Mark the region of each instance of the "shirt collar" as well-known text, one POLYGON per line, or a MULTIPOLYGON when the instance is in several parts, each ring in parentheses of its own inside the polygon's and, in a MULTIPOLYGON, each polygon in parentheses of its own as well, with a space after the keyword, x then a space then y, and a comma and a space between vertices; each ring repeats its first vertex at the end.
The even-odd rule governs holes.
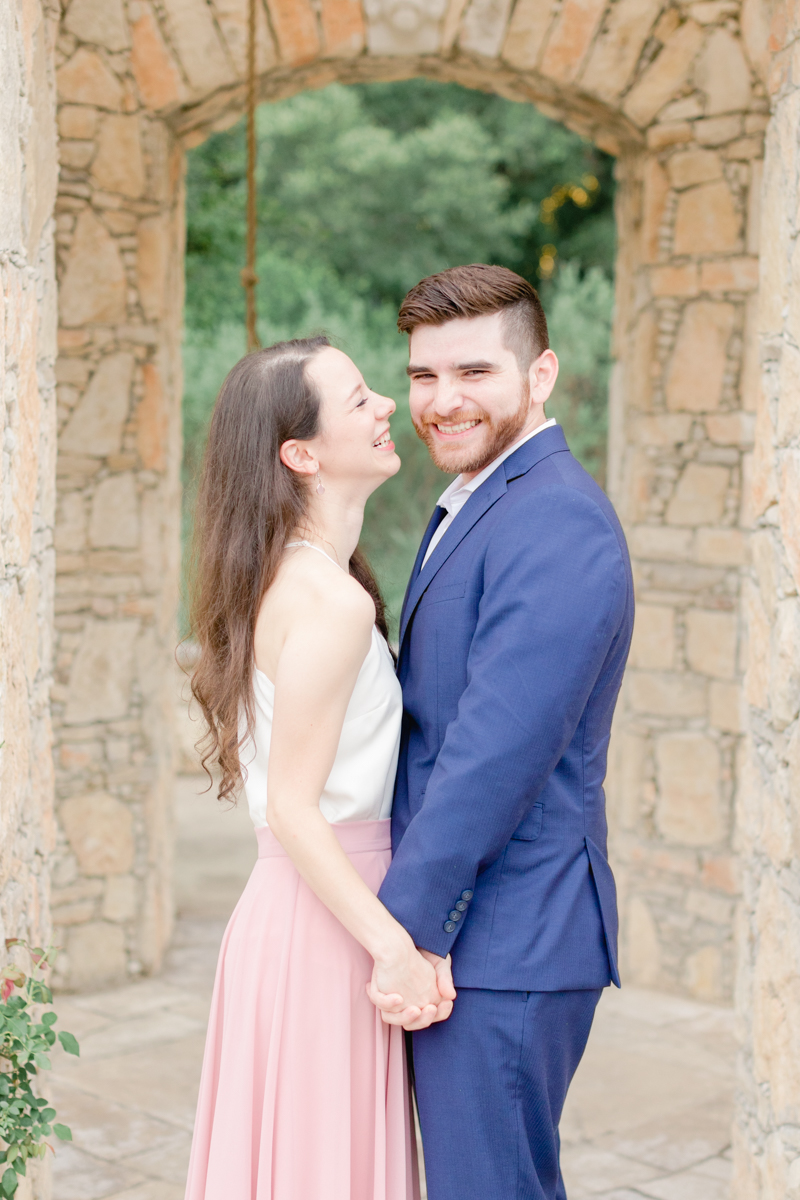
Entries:
POLYGON ((470 481, 462 483, 463 476, 459 475, 448 486, 439 498, 436 505, 443 508, 449 513, 459 510, 474 491, 512 454, 529 440, 544 430, 557 424, 555 418, 551 418, 531 432, 520 438, 495 459, 470 481))

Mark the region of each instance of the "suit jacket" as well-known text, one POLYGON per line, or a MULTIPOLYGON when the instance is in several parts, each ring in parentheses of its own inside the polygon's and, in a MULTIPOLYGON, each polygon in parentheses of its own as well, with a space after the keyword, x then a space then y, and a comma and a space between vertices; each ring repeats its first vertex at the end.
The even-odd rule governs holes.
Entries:
POLYGON ((421 570, 426 548, 445 511, 437 508, 420 547, 402 612, 398 669, 404 696, 403 728, 392 821, 393 860, 380 891, 380 898, 421 947, 443 956, 452 952, 455 984, 462 987, 538 991, 588 989, 618 983, 616 893, 608 860, 604 791, 608 740, 633 628, 633 584, 625 538, 610 501, 572 455, 557 425, 523 444, 471 495, 421 570))

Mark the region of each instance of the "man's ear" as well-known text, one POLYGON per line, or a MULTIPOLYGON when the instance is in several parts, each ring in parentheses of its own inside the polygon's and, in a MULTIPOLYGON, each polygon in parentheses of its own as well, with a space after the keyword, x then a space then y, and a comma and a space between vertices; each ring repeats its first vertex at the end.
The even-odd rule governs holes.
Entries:
POLYGON ((313 476, 319 471, 319 461, 312 455, 305 444, 294 439, 290 439, 282 444, 279 452, 282 463, 288 468, 298 474, 308 476, 313 476))
POLYGON ((530 394, 532 403, 538 405, 544 405, 552 392, 558 376, 559 368, 558 360, 554 352, 548 348, 531 363, 529 371, 530 394))

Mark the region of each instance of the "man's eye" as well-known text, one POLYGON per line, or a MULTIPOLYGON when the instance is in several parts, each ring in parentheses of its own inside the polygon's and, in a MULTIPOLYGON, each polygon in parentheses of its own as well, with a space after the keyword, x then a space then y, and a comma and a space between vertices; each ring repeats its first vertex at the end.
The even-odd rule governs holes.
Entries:
POLYGON ((364 397, 357 403, 357 408, 359 408, 363 406, 367 403, 368 397, 364 397))

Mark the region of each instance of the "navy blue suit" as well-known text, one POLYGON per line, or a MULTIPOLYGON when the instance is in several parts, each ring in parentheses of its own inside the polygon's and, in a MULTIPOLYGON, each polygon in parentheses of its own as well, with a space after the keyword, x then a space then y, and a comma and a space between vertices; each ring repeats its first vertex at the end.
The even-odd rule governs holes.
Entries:
POLYGON ((458 997, 451 1020, 414 1035, 414 1055, 430 1200, 502 1200, 561 1197, 557 1126, 568 1085, 586 1043, 599 990, 618 979, 616 889, 607 859, 604 781, 609 733, 633 629, 633 586, 625 538, 609 500, 572 456, 560 428, 553 426, 523 444, 471 495, 421 570, 424 554, 444 511, 437 508, 419 551, 402 613, 398 670, 404 694, 403 730, 393 813, 393 861, 379 895, 421 948, 452 957, 458 997))

